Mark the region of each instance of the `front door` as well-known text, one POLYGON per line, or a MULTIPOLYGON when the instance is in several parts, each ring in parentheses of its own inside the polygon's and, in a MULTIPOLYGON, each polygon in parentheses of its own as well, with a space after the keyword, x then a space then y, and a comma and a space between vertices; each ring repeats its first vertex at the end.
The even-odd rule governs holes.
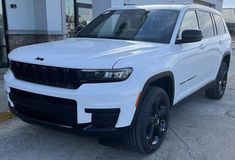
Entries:
POLYGON ((8 65, 7 52, 6 38, 5 33, 4 15, 3 9, 3 5, 1 0, 0 1, 0 67, 6 67, 8 65))
MULTIPOLYGON (((176 102, 177 102, 188 96, 200 88, 204 80, 202 79, 206 68, 205 69, 204 59, 204 55, 203 51, 199 48, 201 44, 201 42, 195 42, 191 43, 188 43, 176 44, 175 47, 176 54, 178 54, 179 59, 175 65, 175 69, 174 74, 175 72, 176 90, 176 102)), ((183 31, 193 29, 199 30, 199 25, 197 16, 196 11, 192 10, 190 10, 185 13, 184 18, 179 31, 177 39, 180 41, 181 40, 183 31)))

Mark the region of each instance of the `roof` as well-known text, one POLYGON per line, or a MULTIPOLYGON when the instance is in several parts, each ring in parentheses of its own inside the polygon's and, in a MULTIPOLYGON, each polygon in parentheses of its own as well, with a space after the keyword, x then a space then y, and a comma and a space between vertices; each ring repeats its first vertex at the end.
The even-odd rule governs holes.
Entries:
POLYGON ((194 8, 198 9, 211 12, 211 13, 215 13, 220 15, 222 14, 218 11, 214 9, 203 5, 192 3, 190 4, 180 5, 176 4, 160 5, 156 4, 152 5, 129 5, 118 7, 110 8, 113 10, 117 10, 134 9, 144 9, 149 10, 162 9, 179 10, 196 9, 194 8))

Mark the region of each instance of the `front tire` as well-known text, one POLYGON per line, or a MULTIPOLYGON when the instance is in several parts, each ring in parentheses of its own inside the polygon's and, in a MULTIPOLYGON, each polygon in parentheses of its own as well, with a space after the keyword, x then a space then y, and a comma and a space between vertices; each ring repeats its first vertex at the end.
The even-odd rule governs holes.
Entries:
POLYGON ((169 117, 170 105, 169 98, 166 92, 162 89, 158 87, 150 87, 146 95, 143 100, 143 102, 139 109, 139 111, 138 116, 132 130, 127 137, 125 141, 127 146, 132 150, 137 152, 146 153, 151 153, 155 151, 159 148, 163 141, 165 137, 168 127, 169 117))
POLYGON ((218 100, 222 98, 225 92, 226 87, 227 83, 228 71, 228 67, 227 63, 223 62, 222 62, 215 84, 212 88, 205 90, 205 93, 207 97, 211 99, 215 99, 218 100))

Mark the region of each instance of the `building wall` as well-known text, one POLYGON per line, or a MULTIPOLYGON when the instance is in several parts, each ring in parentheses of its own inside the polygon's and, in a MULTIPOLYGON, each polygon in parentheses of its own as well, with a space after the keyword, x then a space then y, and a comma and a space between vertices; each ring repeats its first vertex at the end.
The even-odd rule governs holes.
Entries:
POLYGON ((64 0, 6 0, 7 24, 8 28, 7 33, 9 49, 12 50, 20 46, 38 43, 45 42, 53 40, 63 39, 67 33, 65 27, 65 17, 63 5, 64 0), (16 4, 17 6, 15 9, 11 8, 11 4, 16 4))
POLYGON ((46 15, 47 25, 47 29, 48 33, 57 34, 63 34, 63 29, 62 20, 63 22, 62 13, 62 4, 61 0, 46 0, 46 15))
MULTIPOLYGON (((187 2, 192 3, 195 1, 193 0, 124 0, 126 4, 183 4, 187 2)), ((216 9, 220 11, 221 12, 222 10, 223 0, 200 0, 198 1, 202 1, 214 4, 216 5, 216 9)))
MULTIPOLYGON (((107 10, 105 9, 111 8, 111 3, 112 5, 111 0, 102 0, 102 3, 100 3, 100 0, 93 0, 93 17, 95 18, 96 17, 101 13, 103 12, 101 11, 107 10)), ((115 0, 117 1, 119 0, 115 0)))
MULTIPOLYGON (((118 6, 122 6, 125 4, 146 5, 151 4, 184 4, 187 2, 192 3, 195 1, 193 0, 102 0, 102 3, 100 3, 100 0, 93 0, 93 9, 94 17, 95 17, 101 13, 105 10, 112 7, 118 6)), ((204 0, 205 2, 206 2, 210 3, 215 4, 217 10, 221 12, 222 12, 222 10, 223 0, 204 0)), ((198 1, 203 1, 201 0, 198 1)))
POLYGON ((42 0, 34 0, 34 12, 35 26, 35 30, 42 31, 48 30, 47 29, 46 13, 46 1, 42 0))
POLYGON ((32 0, 6 0, 6 8, 7 14, 8 30, 14 31, 15 30, 35 30, 35 26, 34 9, 34 1, 32 0), (13 9, 11 8, 11 4, 17 4, 17 8, 15 9, 13 9))
MULTIPOLYGON (((7 36, 9 40, 10 51, 11 50, 18 46, 21 46, 27 44, 36 43, 58 39, 63 39, 67 33, 65 17, 65 0, 6 0, 7 24, 8 28, 7 32, 7 36), (16 4, 18 8, 11 8, 11 4, 16 4), (54 38, 57 36, 59 38, 54 38)), ((107 9, 116 6, 122 6, 125 4, 174 4, 182 4, 186 2, 193 2, 193 0, 102 0, 102 4, 100 0, 93 0, 93 17, 95 17, 107 9)), ((208 2, 215 3, 218 10, 221 10, 222 6, 222 0, 205 0, 208 2)))

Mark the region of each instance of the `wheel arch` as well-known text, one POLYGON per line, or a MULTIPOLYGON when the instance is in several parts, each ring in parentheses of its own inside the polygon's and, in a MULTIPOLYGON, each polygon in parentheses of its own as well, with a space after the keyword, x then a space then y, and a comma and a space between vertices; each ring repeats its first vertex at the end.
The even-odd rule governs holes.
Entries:
MULTIPOLYGON (((172 108, 174 102, 175 94, 175 81, 173 73, 170 71, 165 71, 167 72, 163 72, 155 75, 149 78, 146 82, 144 86, 140 95, 138 105, 135 107, 137 107, 136 109, 136 113, 135 111, 134 117, 131 124, 131 127, 133 127, 138 117, 139 113, 142 108, 141 107, 143 100, 147 92, 149 87, 154 86, 151 84, 155 84, 155 81, 157 85, 158 80, 161 80, 165 78, 169 78, 171 80, 171 84, 167 87, 171 88, 171 92, 172 91, 170 96, 170 100, 171 108, 172 108)), ((161 86, 158 87, 162 88, 161 86)), ((168 92, 167 94, 169 94, 168 92)))
POLYGON ((143 100, 146 94, 148 89, 150 86, 154 86, 159 87, 165 90, 167 93, 169 97, 171 106, 173 105, 175 96, 175 81, 173 73, 171 71, 167 71, 155 75, 149 78, 146 82, 142 90, 140 99, 137 107, 140 107, 143 100))
POLYGON ((228 64, 228 68, 230 66, 231 56, 231 54, 229 50, 228 52, 224 53, 223 58, 221 63, 224 62, 226 62, 228 64))

